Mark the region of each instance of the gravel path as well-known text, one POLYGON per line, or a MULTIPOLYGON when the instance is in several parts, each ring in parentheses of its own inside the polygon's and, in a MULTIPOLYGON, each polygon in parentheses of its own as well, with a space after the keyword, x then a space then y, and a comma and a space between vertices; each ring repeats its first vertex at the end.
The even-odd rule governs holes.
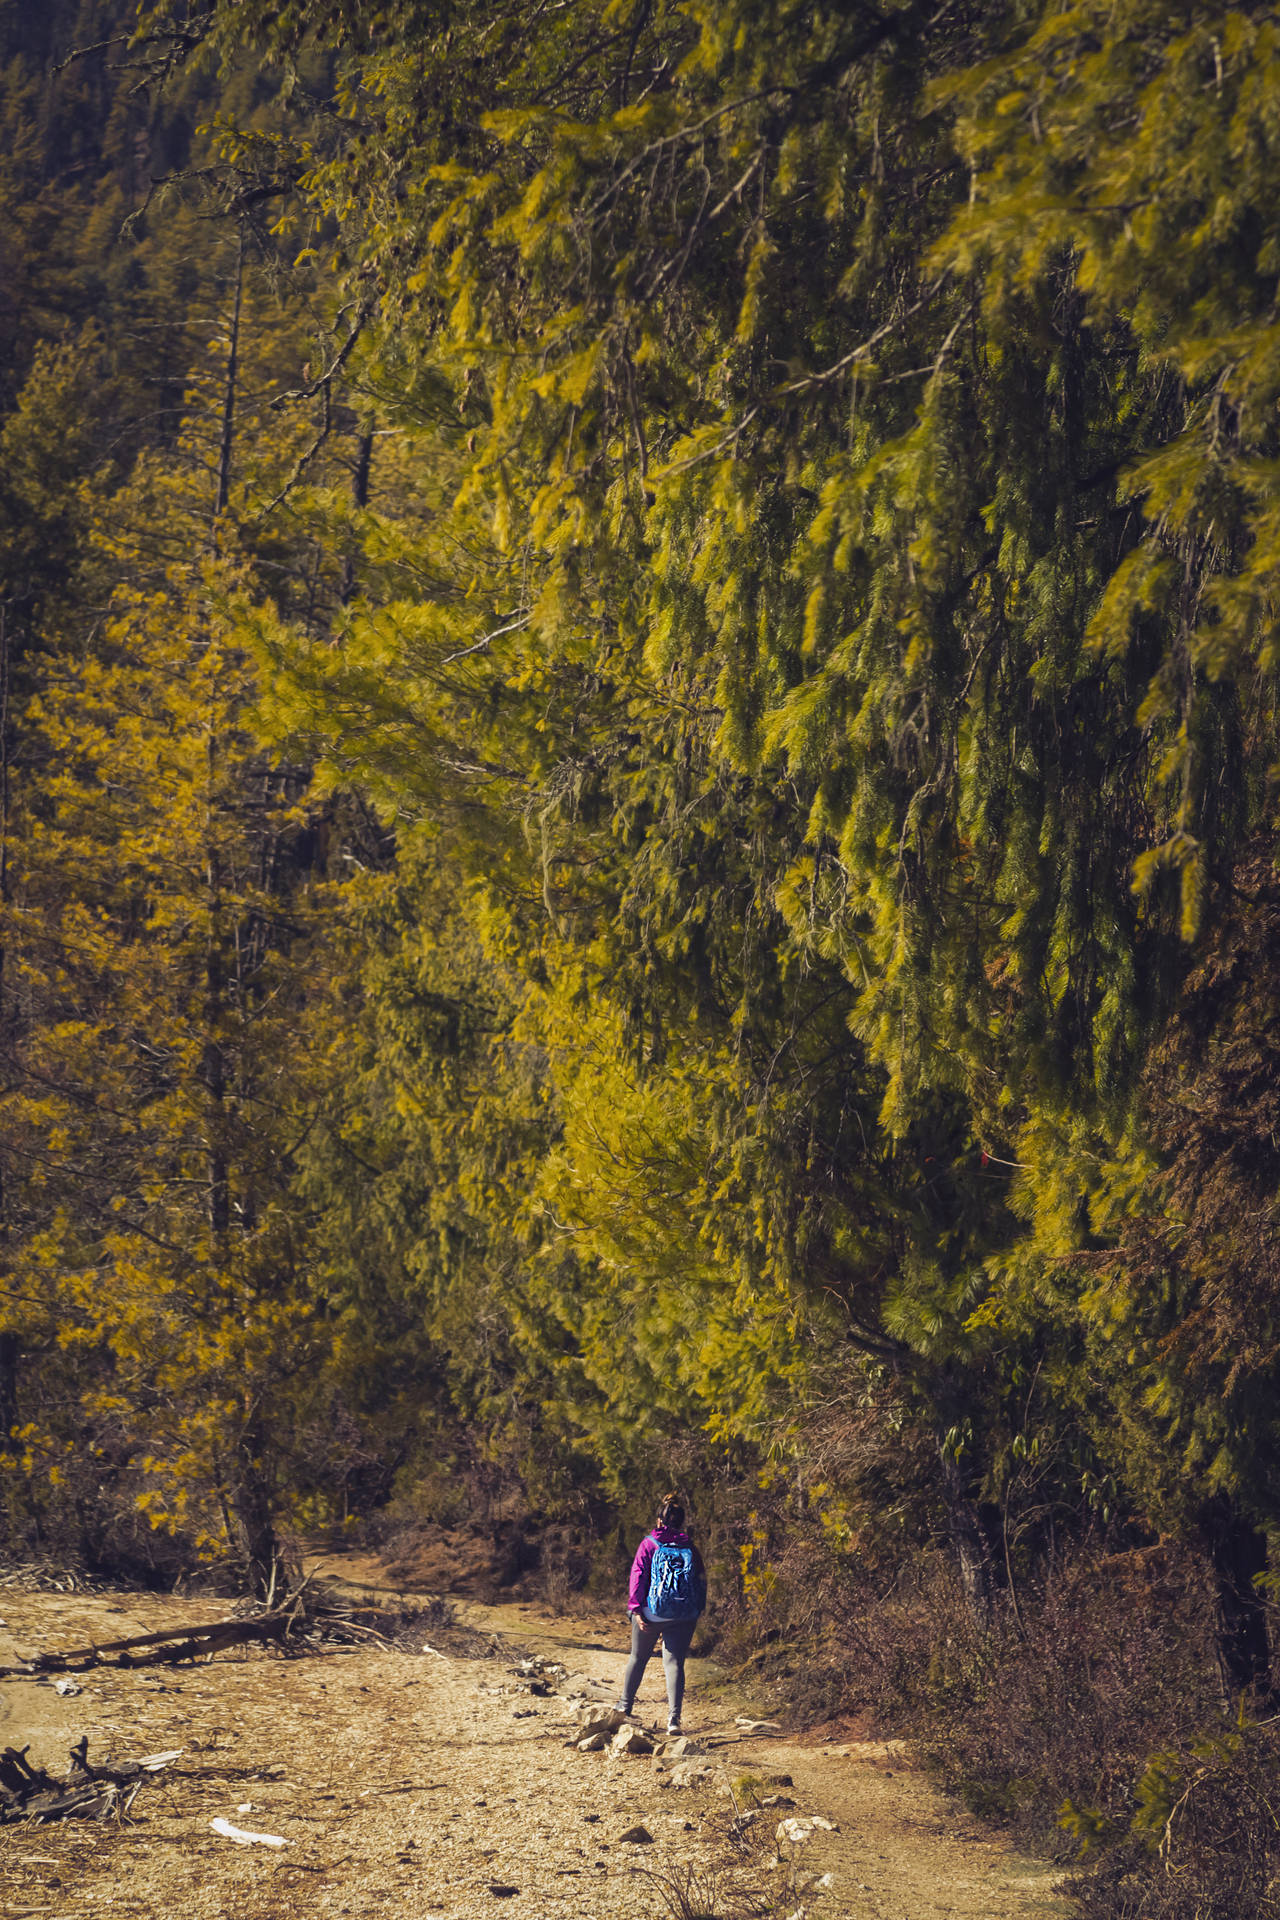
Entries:
MULTIPOLYGON (((688 1719, 713 1773, 699 1784, 679 1786, 669 1764, 575 1750, 571 1700, 611 1697, 621 1661, 609 1645, 523 1610, 463 1609, 478 1629, 518 1622, 522 1644, 573 1669, 568 1675, 519 1674, 511 1645, 478 1659, 371 1649, 294 1660, 257 1649, 174 1670, 100 1668, 80 1678, 81 1693, 62 1698, 49 1682, 0 1681, 0 1745, 31 1746, 31 1758, 63 1773, 70 1744, 87 1733, 91 1761, 183 1747, 183 1757, 141 1789, 128 1821, 0 1828, 0 1911, 8 1916, 121 1914, 136 1920, 288 1920, 297 1915, 395 1914, 477 1920, 508 1912, 552 1920, 653 1920, 684 1890, 695 1911, 733 1920, 745 1890, 779 1886, 781 1869, 768 1869, 778 1819, 819 1814, 832 1822, 797 1849, 804 1881, 832 1874, 828 1888, 791 1894, 774 1911, 867 1920, 930 1920, 944 1914, 999 1920, 1066 1911, 1044 1870, 1032 1870, 950 1811, 890 1748, 813 1749, 745 1735, 721 1701, 699 1713, 695 1678, 688 1719), (735 1842, 732 1803, 721 1783, 745 1774, 796 1805, 766 1808, 735 1842), (283 1848, 238 1845, 210 1830, 214 1818, 286 1840, 283 1848), (625 1838, 639 1824, 651 1838, 625 1838)), ((209 1602, 0 1591, 0 1658, 216 1619, 209 1602)), ((659 1706, 661 1681, 649 1675, 641 1711, 659 1706)))

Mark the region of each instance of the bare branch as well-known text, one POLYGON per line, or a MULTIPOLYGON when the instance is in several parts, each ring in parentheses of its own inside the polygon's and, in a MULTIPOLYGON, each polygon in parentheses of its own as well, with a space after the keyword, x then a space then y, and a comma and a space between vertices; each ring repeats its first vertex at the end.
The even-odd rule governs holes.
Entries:
POLYGON ((345 365, 373 312, 373 303, 364 301, 358 309, 347 336, 326 368, 316 379, 301 387, 284 391, 271 401, 271 409, 276 412, 295 400, 316 398, 345 365))
POLYGON ((512 619, 483 636, 480 640, 445 657, 439 664, 444 667, 487 648, 492 640, 509 632, 523 629, 529 625, 531 617, 528 613, 512 619))
MULTIPOLYGON (((849 367, 867 356, 876 345, 926 306, 942 291, 950 277, 948 269, 924 291, 916 301, 884 323, 858 345, 829 366, 816 373, 804 375, 775 389, 770 397, 806 391, 834 381, 849 367)), ((935 372, 956 331, 953 327, 934 366, 935 372)))

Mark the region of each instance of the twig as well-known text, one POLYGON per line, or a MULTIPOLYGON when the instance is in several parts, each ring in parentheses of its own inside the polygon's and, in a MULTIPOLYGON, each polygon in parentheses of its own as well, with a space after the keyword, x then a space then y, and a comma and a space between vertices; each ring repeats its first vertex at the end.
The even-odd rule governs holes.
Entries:
MULTIPOLYGON (((885 322, 856 347, 826 368, 816 373, 804 375, 775 389, 774 395, 805 391, 836 379, 845 369, 867 355, 883 339, 920 311, 942 291, 950 277, 949 268, 933 282, 912 305, 885 322)), ((953 326, 933 367, 935 372, 956 331, 953 326)))
POLYGON ((483 636, 480 640, 445 657, 439 664, 444 667, 484 649, 494 639, 512 631, 521 630, 529 625, 532 616, 527 613, 511 619, 504 625, 498 627, 483 636))
POLYGON ((352 323, 347 337, 337 351, 329 365, 316 379, 301 387, 284 391, 272 400, 270 409, 277 412, 294 400, 315 398, 332 380, 345 364, 372 314, 372 303, 366 302, 360 306, 352 323))

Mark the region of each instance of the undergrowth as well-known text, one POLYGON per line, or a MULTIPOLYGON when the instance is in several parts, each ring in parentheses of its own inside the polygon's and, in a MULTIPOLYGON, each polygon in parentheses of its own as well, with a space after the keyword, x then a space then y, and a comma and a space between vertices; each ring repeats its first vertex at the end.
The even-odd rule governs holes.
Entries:
POLYGON ((710 1861, 678 1863, 640 1870, 663 1910, 675 1920, 786 1920, 807 1910, 798 1902, 825 1889, 826 1880, 807 1871, 804 1840, 789 1842, 773 1828, 776 1815, 745 1807, 735 1790, 733 1815, 727 1818, 714 1843, 710 1861))
POLYGON ((840 1714, 861 1729, 911 1736, 940 1784, 976 1814, 1001 1824, 1019 1844, 1061 1863, 1082 1920, 1280 1920, 1280 1720, 1224 1711, 1214 1656, 1212 1594, 1161 1546, 1083 1551, 1017 1593, 998 1593, 990 1624, 980 1629, 945 1553, 923 1550, 878 1566, 851 1558, 841 1571, 793 1539, 775 1555, 751 1605, 741 1607, 726 1636, 761 1677, 787 1675, 795 1720, 840 1714))

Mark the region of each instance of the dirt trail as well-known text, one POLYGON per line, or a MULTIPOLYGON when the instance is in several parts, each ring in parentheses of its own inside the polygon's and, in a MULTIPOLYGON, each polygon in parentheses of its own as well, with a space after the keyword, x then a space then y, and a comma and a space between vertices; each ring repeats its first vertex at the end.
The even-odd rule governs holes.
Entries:
MULTIPOLYGON (((141 1920, 266 1920, 389 1913, 471 1920, 505 1911, 550 1920, 648 1920, 669 1910, 663 1895, 692 1876, 716 1915, 730 1919, 732 1882, 763 1884, 764 1860, 735 1858, 727 1834, 733 1805, 715 1783, 678 1789, 648 1761, 573 1750, 564 1692, 541 1697, 511 1672, 518 1647, 564 1663, 572 1678, 557 1685, 599 1699, 614 1698, 621 1665, 622 1621, 556 1622, 529 1608, 460 1604, 459 1615, 484 1637, 503 1636, 487 1659, 408 1654, 379 1647, 292 1660, 255 1648, 178 1669, 100 1668, 79 1677, 81 1693, 63 1698, 50 1682, 0 1681, 0 1745, 31 1745, 31 1758, 63 1772, 70 1744, 87 1733, 92 1760, 184 1747, 183 1759, 140 1791, 129 1822, 0 1828, 0 1915, 80 1919, 110 1913, 141 1920), (286 1839, 286 1848, 241 1847, 210 1831, 214 1817, 286 1839), (653 1836, 647 1844, 622 1838, 638 1822, 653 1836)), ((942 1802, 890 1747, 862 1745, 822 1749, 744 1734, 733 1722, 741 1710, 709 1663, 692 1663, 686 1722, 720 1777, 787 1772, 797 1814, 823 1814, 839 1831, 817 1833, 802 1851, 807 1875, 831 1874, 831 1887, 787 1905, 812 1920, 930 1920, 942 1915, 1011 1920, 1071 1911, 1053 1892, 1053 1874, 1021 1860, 942 1802)), ((209 1602, 119 1594, 65 1595, 0 1589, 0 1659, 217 1618, 209 1602)), ((638 1707, 648 1721, 662 1712, 661 1673, 650 1669, 638 1707)), ((371 1564, 346 1562, 343 1580, 377 1581, 371 1564)), ((781 1810, 759 1816, 768 1837, 781 1810)))
MULTIPOLYGON (((764 1710, 743 1697, 714 1662, 693 1656, 689 1662, 685 1727, 708 1740, 710 1758, 723 1763, 729 1778, 752 1771, 790 1773, 798 1813, 820 1813, 838 1824, 836 1834, 816 1834, 806 1848, 806 1865, 815 1876, 831 1872, 834 1885, 807 1908, 812 1917, 858 1916, 858 1920, 935 1920, 935 1916, 967 1917, 971 1920, 1030 1920, 1030 1916, 1071 1916, 1073 1905, 1055 1891, 1061 1875, 1041 1861, 1028 1860, 933 1789, 897 1742, 844 1741, 816 1746, 743 1734, 736 1718, 764 1710)), ((549 1621, 531 1606, 485 1606, 463 1602, 459 1615, 601 1682, 601 1692, 614 1700, 626 1645, 625 1624, 603 1616, 594 1621, 549 1621)), ((660 1664, 655 1658, 646 1674, 636 1707, 646 1721, 657 1726, 666 1715, 660 1664)))

